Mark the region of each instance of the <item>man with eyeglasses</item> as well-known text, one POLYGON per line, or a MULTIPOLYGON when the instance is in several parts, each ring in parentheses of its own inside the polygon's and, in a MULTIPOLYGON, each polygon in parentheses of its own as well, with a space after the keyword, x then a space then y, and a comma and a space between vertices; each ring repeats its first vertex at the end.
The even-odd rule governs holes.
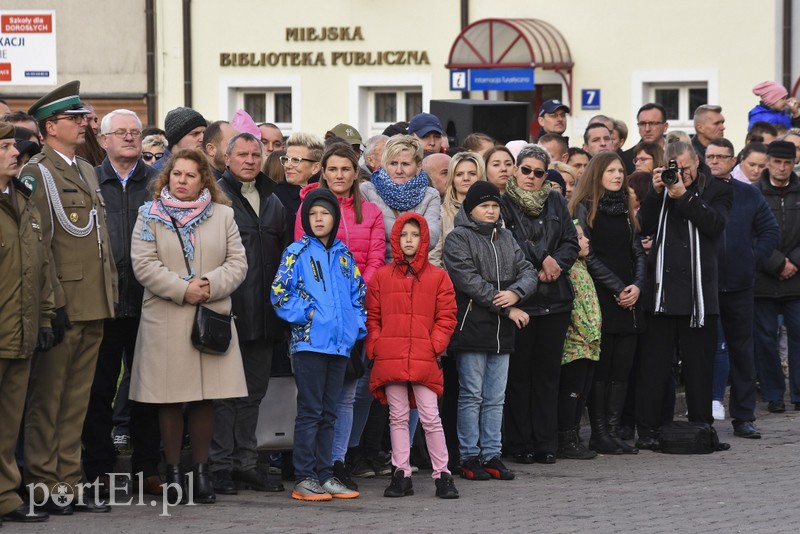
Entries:
POLYGON ((542 103, 537 120, 540 127, 537 138, 539 138, 546 134, 554 134, 563 136, 567 126, 567 116, 570 112, 570 108, 557 99, 549 99, 542 103))
MULTIPOLYGON (((664 137, 668 129, 667 115, 666 110, 663 106, 657 103, 646 103, 639 110, 637 114, 637 125, 641 139, 637 145, 643 142, 656 143, 662 148, 666 145, 664 137)), ((622 157, 626 167, 627 174, 631 174, 636 171, 634 162, 635 152, 635 146, 623 152, 622 157)))
POLYGON ((702 163, 705 163, 706 148, 711 140, 722 137, 725 130, 725 119, 723 115, 721 106, 705 104, 697 107, 693 116, 693 120, 696 133, 692 138, 692 146, 697 153, 702 163))
POLYGON ((779 228, 767 203, 760 191, 748 183, 729 179, 735 161, 733 144, 723 137, 710 140, 706 149, 706 161, 715 177, 730 182, 733 193, 733 201, 724 233, 718 247, 720 320, 718 330, 717 355, 715 359, 712 411, 716 420, 725 419, 724 407, 721 403, 729 377, 731 385, 729 408, 735 436, 757 440, 762 436, 754 425, 756 400, 756 372, 754 360, 753 322, 754 318, 754 279, 757 266, 764 267, 779 240, 779 228))
MULTIPOLYGON (((160 460, 158 412, 153 405, 143 404, 127 400, 127 391, 121 382, 118 395, 118 381, 124 357, 126 369, 132 369, 134 350, 138 329, 144 290, 134 276, 130 252, 133 228, 136 222, 139 207, 152 197, 149 185, 159 172, 142 162, 142 124, 135 112, 125 109, 117 109, 106 115, 100 125, 101 142, 106 151, 106 158, 96 169, 105 205, 106 216, 105 225, 109 234, 111 250, 117 267, 119 294, 114 318, 103 322, 103 339, 100 345, 82 436, 84 451, 82 462, 87 481, 98 481, 103 495, 109 490, 109 473, 113 472, 117 454, 112 437, 114 403, 130 402, 130 432, 133 452, 131 460, 133 480, 137 480, 136 473, 143 472, 144 493, 161 494, 158 464, 160 460)), ((123 485, 119 479, 116 486, 123 485)))
POLYGON ((733 198, 731 184, 698 171, 699 160, 691 146, 681 141, 667 145, 666 159, 676 161, 679 171, 675 181, 661 179, 666 169, 660 167, 655 169, 650 190, 642 201, 638 215, 642 235, 656 235, 647 260, 647 280, 641 298, 646 314, 647 332, 644 336, 636 388, 636 420, 639 436, 636 446, 640 449, 658 450, 662 423, 662 405, 668 387, 674 387, 671 377, 673 360, 676 350, 680 348, 689 422, 713 425, 712 404, 712 381, 719 306, 717 248, 725 227, 733 198))
MULTIPOLYGON (((107 512, 111 508, 90 489, 85 490, 81 504, 59 505, 47 497, 47 491, 59 482, 67 483, 77 493, 76 485, 81 481, 81 435, 100 344, 103 336, 103 321, 114 316, 117 293, 117 273, 112 254, 104 202, 95 169, 86 161, 75 156, 76 147, 85 142, 85 110, 80 104, 78 80, 58 88, 38 100, 28 111, 37 121, 44 140, 42 152, 29 160, 20 173, 21 179, 33 192, 33 199, 42 217, 42 238, 51 252, 56 312, 53 327, 56 340, 64 340, 49 351, 35 353, 32 364, 29 397, 25 419, 25 480, 36 502, 51 515, 68 515, 75 511, 107 512)), ((76 494, 74 503, 80 503, 76 494)))
POLYGON ((778 352, 778 315, 782 313, 788 336, 788 354, 790 397, 796 411, 800 410, 800 332, 800 277, 797 272, 800 265, 800 212, 797 208, 800 203, 800 179, 793 170, 796 154, 796 146, 788 140, 776 140, 769 144, 767 152, 768 164, 757 183, 780 227, 780 240, 766 264, 757 268, 755 283, 755 319, 754 323, 755 359, 761 392, 769 412, 780 413, 786 410, 784 399, 786 383, 778 352))

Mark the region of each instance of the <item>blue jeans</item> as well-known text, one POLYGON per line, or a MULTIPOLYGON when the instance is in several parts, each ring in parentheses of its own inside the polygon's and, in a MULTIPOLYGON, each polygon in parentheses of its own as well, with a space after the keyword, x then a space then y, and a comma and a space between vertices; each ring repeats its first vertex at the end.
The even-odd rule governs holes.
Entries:
POLYGON ((324 483, 332 477, 332 450, 337 403, 342 389, 347 361, 346 357, 304 351, 295 353, 292 357, 297 389, 297 413, 294 432, 293 460, 296 482, 311 479, 324 483))
POLYGON ((459 391, 457 425, 458 436, 460 445, 459 450, 462 463, 470 458, 479 457, 483 462, 501 454, 501 433, 509 360, 509 354, 490 354, 486 352, 459 352, 456 356, 460 387, 459 391))
POLYGON ((363 431, 366 425, 369 414, 370 408, 374 399, 371 394, 369 387, 369 383, 371 374, 371 367, 367 366, 363 375, 357 381, 355 392, 352 415, 352 427, 349 436, 348 448, 358 447, 360 442, 363 431))
POLYGON ((337 417, 334 430, 332 457, 334 462, 339 461, 344 462, 353 426, 354 414, 354 404, 358 382, 359 378, 350 380, 345 380, 339 397, 337 409, 337 417))
POLYGON ((717 346, 714 359, 714 364, 712 390, 712 400, 723 401, 730 371, 730 364, 728 348, 721 319, 718 320, 717 339, 717 346))
POLYGON ((763 397, 767 401, 783 400, 786 385, 778 351, 778 315, 782 313, 788 336, 788 357, 790 392, 791 402, 795 403, 800 402, 800 299, 785 300, 761 298, 755 298, 754 314, 755 363, 763 397))

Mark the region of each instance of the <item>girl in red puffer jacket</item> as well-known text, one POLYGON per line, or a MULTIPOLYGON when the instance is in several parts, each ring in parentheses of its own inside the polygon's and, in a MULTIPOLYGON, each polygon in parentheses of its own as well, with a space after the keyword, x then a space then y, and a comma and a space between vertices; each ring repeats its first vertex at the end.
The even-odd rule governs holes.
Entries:
POLYGON ((390 239, 394 261, 378 271, 368 286, 366 302, 368 312, 366 349, 373 366, 370 381, 370 390, 377 399, 389 405, 392 462, 396 469, 391 484, 383 494, 388 497, 400 497, 413 494, 409 459, 410 449, 408 425, 410 407, 418 408, 432 464, 437 496, 444 498, 457 498, 458 494, 447 466, 448 456, 437 403, 443 391, 443 378, 440 358, 447 348, 456 324, 456 306, 454 289, 446 272, 430 264, 427 259, 430 237, 427 223, 422 215, 410 211, 400 217, 393 226, 390 239))

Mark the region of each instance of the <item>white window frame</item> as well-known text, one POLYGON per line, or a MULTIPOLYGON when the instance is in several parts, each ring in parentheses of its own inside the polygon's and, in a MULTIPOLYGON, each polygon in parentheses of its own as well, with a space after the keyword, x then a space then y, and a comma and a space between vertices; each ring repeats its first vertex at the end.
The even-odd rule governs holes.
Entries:
POLYGON ((374 92, 398 92, 398 113, 405 108, 405 92, 422 92, 422 112, 429 112, 432 93, 432 76, 425 74, 411 74, 409 75, 378 76, 362 75, 351 75, 348 80, 349 124, 356 125, 364 141, 373 135, 379 134, 389 123, 377 123, 373 121, 374 113, 374 92))
MULTIPOLYGON (((688 89, 706 87, 707 91, 707 104, 718 105, 719 101, 719 69, 714 69, 659 70, 636 71, 632 72, 631 101, 631 115, 630 124, 635 126, 637 121, 636 116, 639 108, 644 104, 652 101, 654 88, 681 88, 679 110, 683 110, 685 104, 688 110, 688 89)), ((695 133, 692 117, 682 118, 677 121, 669 121, 669 130, 681 130, 691 135, 695 133)))
MULTIPOLYGON (((300 76, 235 76, 220 78, 219 103, 220 117, 232 118, 237 110, 243 108, 244 93, 267 93, 267 117, 270 118, 270 110, 274 110, 274 93, 290 93, 292 101, 292 123, 276 123, 283 135, 288 137, 293 132, 301 131, 301 124, 300 120, 302 111, 300 92, 301 85, 300 76)), ((265 122, 273 122, 269 120, 265 122)))

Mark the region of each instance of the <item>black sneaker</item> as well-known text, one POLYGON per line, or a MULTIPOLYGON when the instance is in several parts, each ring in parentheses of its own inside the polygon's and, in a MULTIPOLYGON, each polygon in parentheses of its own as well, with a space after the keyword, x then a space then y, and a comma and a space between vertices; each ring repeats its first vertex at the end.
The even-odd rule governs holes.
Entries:
POLYGON ((512 480, 515 478, 515 474, 506 467, 498 456, 493 458, 483 463, 482 468, 493 478, 503 480, 512 480))
POLYGON ((214 473, 214 482, 213 484, 214 490, 217 494, 228 495, 237 495, 238 491, 235 483, 232 478, 232 474, 230 470, 219 470, 214 473))
POLYGON ((435 480, 436 492, 437 497, 445 499, 459 499, 459 494, 455 486, 453 477, 446 473, 442 473, 439 478, 435 480))
POLYGON ((371 462, 367 458, 361 457, 356 462, 351 471, 351 475, 355 477, 366 478, 371 478, 377 476, 371 462))
POLYGON ((245 471, 234 470, 231 475, 233 480, 237 485, 237 489, 247 489, 264 492, 280 492, 284 491, 284 486, 279 482, 274 482, 270 481, 265 473, 257 468, 253 468, 245 471))
POLYGON ((397 470, 391 480, 391 482, 384 492, 384 497, 401 497, 413 495, 414 491, 412 485, 411 477, 405 477, 404 472, 397 470))
POLYGON ((350 476, 346 467, 342 461, 338 460, 334 462, 332 470, 333 470, 333 476, 339 480, 346 487, 351 490, 358 490, 358 485, 354 482, 350 476))
POLYGON ((461 477, 470 480, 490 480, 491 476, 481 465, 478 457, 472 457, 463 462, 461 468, 462 468, 461 477))

